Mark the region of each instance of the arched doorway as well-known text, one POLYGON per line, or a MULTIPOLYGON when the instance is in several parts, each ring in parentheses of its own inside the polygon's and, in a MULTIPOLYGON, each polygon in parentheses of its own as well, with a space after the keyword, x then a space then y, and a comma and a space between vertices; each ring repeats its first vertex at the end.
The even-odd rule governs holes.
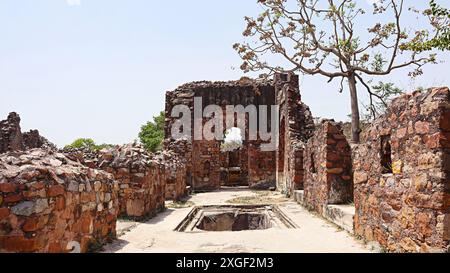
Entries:
POLYGON ((247 161, 244 157, 246 156, 243 137, 240 129, 236 127, 232 127, 226 131, 224 140, 221 146, 221 150, 223 162, 221 173, 221 186, 226 186, 230 187, 237 186, 248 186, 248 181, 246 177, 243 165, 247 161))

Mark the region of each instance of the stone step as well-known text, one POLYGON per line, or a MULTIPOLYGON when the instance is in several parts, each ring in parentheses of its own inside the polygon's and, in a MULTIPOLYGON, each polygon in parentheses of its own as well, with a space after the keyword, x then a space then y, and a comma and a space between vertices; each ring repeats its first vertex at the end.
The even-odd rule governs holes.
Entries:
MULTIPOLYGON (((355 207, 352 205, 327 205, 324 209, 323 217, 345 230, 353 234, 354 232, 354 223, 355 207)), ((299 204, 303 206, 304 204, 304 190, 295 190, 293 196, 294 200, 299 204)))
POLYGON ((294 200, 298 203, 302 205, 303 205, 304 201, 304 191, 302 190, 295 190, 293 196, 294 200))
POLYGON ((332 222, 347 231, 353 234, 354 232, 354 223, 355 207, 352 205, 327 205, 325 208, 323 216, 328 220, 332 222))

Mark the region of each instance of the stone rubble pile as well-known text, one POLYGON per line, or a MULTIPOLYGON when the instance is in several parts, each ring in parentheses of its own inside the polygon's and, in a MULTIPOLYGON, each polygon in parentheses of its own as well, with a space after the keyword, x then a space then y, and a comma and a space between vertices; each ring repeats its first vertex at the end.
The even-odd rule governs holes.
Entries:
POLYGON ((72 160, 80 163, 91 168, 97 168, 97 167, 99 152, 88 148, 65 148, 59 151, 63 153, 68 157, 68 158, 72 160))

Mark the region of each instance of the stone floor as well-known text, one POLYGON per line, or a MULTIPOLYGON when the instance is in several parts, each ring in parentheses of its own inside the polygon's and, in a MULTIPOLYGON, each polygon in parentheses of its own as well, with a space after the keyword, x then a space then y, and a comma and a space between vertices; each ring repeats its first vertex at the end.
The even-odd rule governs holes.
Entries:
MULTIPOLYGON (((277 204, 284 214, 288 216, 300 228, 296 229, 278 229, 274 228, 263 230, 231 232, 193 232, 186 233, 173 231, 192 209, 192 207, 174 209, 170 208, 147 222, 141 223, 122 221, 118 222, 118 240, 104 248, 104 252, 133 253, 223 253, 287 253, 349 253, 372 252, 371 249, 345 231, 309 212, 293 201, 285 198, 281 194, 274 192, 256 192, 246 189, 226 189, 217 192, 203 193, 196 194, 190 197, 189 204, 202 205, 247 204, 277 204)), ((168 207, 173 207, 169 202, 168 207)))

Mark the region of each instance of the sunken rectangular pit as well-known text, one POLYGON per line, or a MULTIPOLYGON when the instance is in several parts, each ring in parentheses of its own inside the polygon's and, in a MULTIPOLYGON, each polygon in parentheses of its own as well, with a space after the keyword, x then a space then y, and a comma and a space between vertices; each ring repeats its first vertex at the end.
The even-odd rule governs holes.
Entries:
POLYGON ((298 227, 275 205, 225 205, 217 206, 200 206, 194 207, 191 211, 176 228, 175 231, 182 232, 210 232, 233 231, 258 230, 264 230, 273 228, 284 229, 290 229, 298 227))

